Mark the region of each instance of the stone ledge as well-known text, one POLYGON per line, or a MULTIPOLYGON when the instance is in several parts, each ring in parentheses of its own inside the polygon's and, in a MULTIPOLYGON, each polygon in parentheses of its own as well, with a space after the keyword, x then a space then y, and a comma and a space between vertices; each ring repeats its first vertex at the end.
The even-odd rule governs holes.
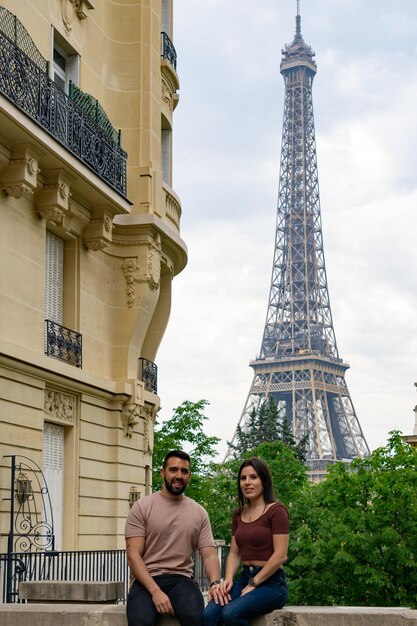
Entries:
POLYGON ((51 581, 26 581, 19 584, 19 598, 27 600, 28 603, 61 603, 65 604, 72 603, 96 604, 107 603, 117 604, 118 600, 123 597, 124 591, 124 583, 122 582, 51 581))
MULTIPOLYGON (((417 611, 404 608, 364 607, 293 607, 289 606, 282 610, 273 612, 252 621, 252 626, 417 626, 417 611)), ((105 604, 98 605, 66 604, 0 604, 0 625, 5 626, 61 626, 127 626, 125 611, 125 606, 105 604)), ((180 626, 175 618, 165 616, 158 619, 158 626, 180 626)))

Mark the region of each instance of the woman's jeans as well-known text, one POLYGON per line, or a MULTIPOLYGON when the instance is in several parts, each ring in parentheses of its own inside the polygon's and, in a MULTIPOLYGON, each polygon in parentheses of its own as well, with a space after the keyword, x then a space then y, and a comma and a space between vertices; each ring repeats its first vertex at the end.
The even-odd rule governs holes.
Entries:
POLYGON ((288 596, 287 585, 283 569, 279 569, 269 578, 258 587, 242 596, 241 593, 251 577, 255 576, 262 568, 253 566, 243 566, 242 572, 239 578, 235 581, 231 590, 231 601, 223 607, 211 600, 203 612, 203 626, 217 626, 224 625, 249 626, 249 619, 266 614, 274 610, 282 608, 285 604, 288 596))

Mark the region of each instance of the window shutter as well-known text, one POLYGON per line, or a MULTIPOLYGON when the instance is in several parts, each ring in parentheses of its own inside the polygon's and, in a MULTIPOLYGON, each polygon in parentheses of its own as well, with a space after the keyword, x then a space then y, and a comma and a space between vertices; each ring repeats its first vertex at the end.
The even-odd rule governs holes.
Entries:
POLYGON ((45 318, 53 321, 62 325, 63 284, 63 269, 64 247, 64 241, 50 231, 46 231, 45 273, 45 318))
POLYGON ((166 33, 172 39, 172 24, 171 20, 172 8, 172 0, 162 0, 162 20, 161 31, 166 33))
POLYGON ((164 182, 171 186, 171 130, 167 129, 161 129, 161 159, 162 177, 164 182))
POLYGON ((57 550, 62 549, 64 521, 64 439, 65 431, 64 426, 45 422, 44 427, 44 465, 43 469, 46 483, 48 490, 52 509, 55 544, 54 548, 57 550))
POLYGON ((80 57, 76 54, 77 55, 68 56, 66 60, 66 83, 68 86, 70 79, 74 85, 77 86, 79 85, 79 77, 80 57))
POLYGON ((45 422, 44 439, 44 470, 60 471, 64 471, 64 427, 56 424, 45 422))

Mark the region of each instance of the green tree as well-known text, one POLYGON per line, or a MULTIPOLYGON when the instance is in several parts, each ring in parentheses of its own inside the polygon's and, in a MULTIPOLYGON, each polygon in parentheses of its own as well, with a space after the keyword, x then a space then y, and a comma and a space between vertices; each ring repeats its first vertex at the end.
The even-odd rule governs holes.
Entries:
POLYGON ((258 407, 257 409, 253 408, 246 423, 242 428, 239 424, 236 431, 235 443, 228 442, 229 447, 233 450, 233 454, 235 458, 239 458, 263 443, 281 441, 291 448, 295 450, 298 457, 301 461, 306 461, 306 448, 308 440, 308 433, 297 443, 296 439, 292 432, 290 424, 286 417, 279 414, 278 408, 273 395, 269 395, 258 407))
POLYGON ((217 453, 216 447, 220 440, 218 437, 205 435, 203 428, 208 419, 203 413, 208 403, 205 399, 196 402, 184 401, 179 407, 175 408, 170 419, 155 427, 153 457, 153 491, 159 491, 162 486, 162 480, 159 473, 165 456, 168 451, 175 449, 184 450, 190 454, 192 476, 187 491, 188 495, 205 506, 207 487, 212 460, 217 453))
POLYGON ((307 478, 306 468, 299 460, 296 452, 280 441, 265 442, 248 452, 239 459, 233 459, 225 463, 212 466, 212 479, 210 483, 207 498, 207 508, 215 537, 224 539, 229 543, 231 536, 231 522, 233 511, 238 507, 237 488, 237 478, 239 468, 243 460, 252 456, 258 456, 264 459, 270 467, 275 487, 276 497, 286 505, 290 512, 302 491, 309 488, 310 484, 307 478))
POLYGON ((290 580, 291 604, 333 604, 350 605, 417 606, 417 452, 402 440, 399 432, 392 432, 386 446, 375 450, 369 458, 353 460, 349 469, 343 462, 336 464, 322 483, 313 487, 299 503, 293 514, 289 564, 286 569, 290 580))

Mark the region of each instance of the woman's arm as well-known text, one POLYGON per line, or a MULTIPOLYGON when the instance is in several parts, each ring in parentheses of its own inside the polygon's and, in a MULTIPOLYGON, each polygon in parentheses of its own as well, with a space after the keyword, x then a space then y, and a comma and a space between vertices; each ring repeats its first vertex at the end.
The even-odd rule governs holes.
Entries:
POLYGON ((235 574, 240 563, 240 552, 234 537, 232 535, 232 539, 229 554, 226 563, 225 579, 218 585, 218 592, 224 602, 220 602, 220 599, 215 596, 218 594, 213 594, 213 598, 218 605, 218 603, 225 604, 231 600, 230 591, 232 587, 234 574, 235 574))
MULTIPOLYGON (((281 567, 287 559, 288 542, 289 538, 288 534, 273 534, 273 542, 274 552, 262 568, 253 579, 256 586, 258 586, 265 581, 281 567)), ((242 595, 253 590, 255 587, 248 584, 242 591, 242 595)))
POLYGON ((223 581, 229 585, 228 592, 231 587, 233 583, 233 579, 236 572, 240 563, 240 552, 234 536, 232 539, 229 554, 226 563, 225 580, 223 581))

